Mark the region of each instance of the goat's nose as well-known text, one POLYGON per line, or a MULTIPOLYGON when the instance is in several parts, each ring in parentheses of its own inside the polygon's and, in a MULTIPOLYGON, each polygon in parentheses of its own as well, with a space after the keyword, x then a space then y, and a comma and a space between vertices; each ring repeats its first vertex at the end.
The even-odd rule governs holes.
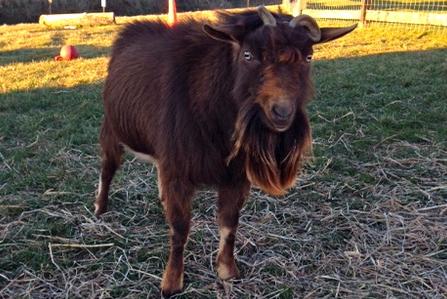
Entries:
POLYGON ((293 109, 292 105, 286 103, 283 103, 279 104, 274 104, 272 108, 272 112, 273 116, 279 120, 288 120, 291 115, 293 111, 293 109))

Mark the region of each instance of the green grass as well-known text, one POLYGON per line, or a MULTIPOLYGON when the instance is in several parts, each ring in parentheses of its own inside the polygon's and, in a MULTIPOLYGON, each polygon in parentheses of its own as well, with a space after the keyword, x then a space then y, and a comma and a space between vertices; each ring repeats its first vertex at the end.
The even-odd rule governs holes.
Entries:
MULTIPOLYGON (((237 255, 244 279, 233 283, 222 283, 216 279, 212 261, 218 245, 214 203, 216 196, 212 191, 201 192, 194 204, 194 220, 186 258, 186 290, 179 298, 244 298, 361 297, 442 298, 447 293, 446 258, 447 222, 445 216, 447 192, 447 38, 439 30, 414 33, 404 28, 372 27, 358 30, 343 39, 317 47, 314 66, 317 95, 309 107, 314 139, 314 159, 305 169, 295 189, 283 198, 272 198, 254 189, 244 210, 237 242, 237 255)), ((157 194, 154 169, 129 157, 116 178, 111 196, 111 210, 102 221, 96 221, 91 211, 98 175, 98 131, 102 117, 101 90, 106 71, 110 46, 120 25, 72 30, 51 30, 35 25, 0 26, 0 297, 156 297, 167 253, 167 232, 157 194), (83 58, 70 62, 57 62, 53 60, 60 46, 66 43, 76 44, 83 58), (50 256, 49 244, 114 244, 97 248, 54 247, 50 256)))

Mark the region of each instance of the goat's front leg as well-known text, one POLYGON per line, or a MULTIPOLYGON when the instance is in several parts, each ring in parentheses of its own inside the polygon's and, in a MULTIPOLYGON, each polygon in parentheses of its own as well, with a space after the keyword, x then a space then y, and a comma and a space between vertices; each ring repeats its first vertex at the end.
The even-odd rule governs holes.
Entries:
POLYGON ((191 201, 194 191, 193 187, 178 180, 174 180, 165 178, 160 173, 159 178, 163 186, 161 197, 162 203, 164 207, 166 219, 170 229, 170 251, 167 265, 163 275, 161 286, 162 296, 169 297, 174 294, 181 292, 183 288, 183 280, 184 264, 183 257, 184 247, 187 241, 190 226, 191 210, 191 201))
POLYGON ((240 211, 249 193, 250 186, 249 182, 245 182, 241 184, 220 188, 218 196, 218 218, 220 238, 219 247, 219 251, 217 256, 216 265, 219 278, 226 280, 239 277, 239 272, 234 259, 234 252, 235 237, 238 224, 240 211))

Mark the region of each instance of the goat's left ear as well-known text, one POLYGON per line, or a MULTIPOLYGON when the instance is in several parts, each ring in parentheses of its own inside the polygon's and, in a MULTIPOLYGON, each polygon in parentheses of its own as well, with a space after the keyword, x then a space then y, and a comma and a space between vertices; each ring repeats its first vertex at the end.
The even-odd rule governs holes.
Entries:
POLYGON ((321 33, 321 37, 319 41, 315 44, 328 42, 339 38, 353 31, 357 26, 357 23, 353 25, 348 27, 334 28, 320 28, 321 33))
POLYGON ((213 39, 234 44, 239 44, 244 32, 245 27, 241 25, 223 25, 217 26, 208 24, 204 24, 202 28, 205 33, 213 39))

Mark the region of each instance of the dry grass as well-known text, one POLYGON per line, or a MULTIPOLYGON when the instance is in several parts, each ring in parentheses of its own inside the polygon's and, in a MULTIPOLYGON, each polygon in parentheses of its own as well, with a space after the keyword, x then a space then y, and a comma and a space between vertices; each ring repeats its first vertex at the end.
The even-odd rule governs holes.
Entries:
MULTIPOLYGON (((243 212, 237 238, 237 259, 243 275, 241 280, 224 283, 216 278, 214 263, 218 242, 213 191, 201 191, 194 203, 194 218, 186 255, 186 289, 178 298, 447 298, 447 108, 444 101, 447 90, 447 41, 445 36, 430 32, 414 34, 403 29, 372 28, 360 30, 340 41, 319 47, 315 69, 318 93, 310 108, 314 134, 315 159, 305 170, 296 187, 286 197, 272 198, 254 189, 243 212)), ((154 168, 128 157, 113 185, 110 212, 99 222, 92 214, 92 203, 98 176, 97 133, 102 114, 100 92, 112 39, 119 26, 80 29, 75 31, 49 30, 33 25, 0 27, 0 198, 0 298, 157 298, 167 252, 167 231, 158 199, 154 168), (51 60, 58 47, 67 42, 81 45, 83 58, 72 63, 56 63, 51 60)))
MULTIPOLYGON (((447 174, 446 152, 440 149, 429 157, 424 156, 412 159, 399 159, 393 155, 394 149, 416 145, 398 143, 389 145, 386 155, 381 156, 373 163, 358 164, 382 182, 375 185, 349 186, 350 177, 337 176, 339 180, 335 185, 319 180, 330 165, 330 159, 322 168, 309 170, 295 190, 283 198, 275 199, 254 190, 242 217, 237 239, 237 254, 244 278, 227 284, 215 279, 214 262, 218 240, 213 203, 216 196, 211 192, 201 192, 196 203, 191 236, 187 252, 185 298, 334 298, 398 297, 405 298, 444 298, 446 293, 447 245, 447 202, 438 204, 440 195, 445 194, 445 177, 427 181, 427 177, 414 170, 416 166, 442 174, 447 174), (363 193, 363 197, 376 199, 362 202, 333 204, 331 198, 340 193, 363 193), (425 204, 418 201, 404 202, 403 198, 421 196, 436 199, 425 204), (409 183, 406 178, 411 178, 420 183, 409 183), (392 181, 389 186, 383 181, 392 181), (316 198, 314 202, 305 198, 316 198)), ((1 243, 2 250, 8 252, 29 247, 45 255, 43 264, 36 265, 31 261, 2 273, 4 282, 0 292, 5 298, 16 297, 50 298, 63 297, 156 297, 162 271, 166 261, 167 237, 156 195, 155 172, 136 161, 128 161, 121 171, 126 180, 120 179, 112 194, 113 208, 100 222, 90 212, 92 194, 78 194, 79 202, 63 201, 71 194, 63 194, 59 191, 46 191, 41 200, 57 197, 57 204, 49 204, 37 209, 23 206, 3 207, 12 211, 23 210, 1 226, 0 239, 10 241, 1 243), (70 233, 51 232, 44 226, 40 229, 30 227, 37 220, 65 227, 70 233)), ((89 168, 96 158, 73 152, 66 152, 61 158, 70 163, 67 167, 80 170, 89 168)))

